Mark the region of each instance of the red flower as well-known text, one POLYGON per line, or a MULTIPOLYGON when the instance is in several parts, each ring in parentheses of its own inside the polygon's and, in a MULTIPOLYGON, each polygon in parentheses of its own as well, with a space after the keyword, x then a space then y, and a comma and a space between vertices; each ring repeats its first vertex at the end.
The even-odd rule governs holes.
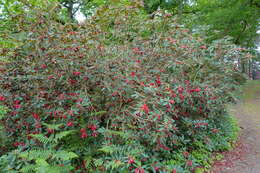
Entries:
POLYGON ((179 98, 182 100, 180 101, 184 101, 185 97, 181 94, 180 93, 179 98))
POLYGON ((135 77, 135 72, 131 72, 131 76, 134 77, 135 77))
POLYGON ((80 130, 81 134, 81 137, 82 139, 87 138, 86 128, 85 130, 85 128, 81 128, 80 130))
POLYGON ((184 30, 183 30, 180 32, 186 33, 190 31, 186 29, 184 30))
POLYGON ((75 33, 77 32, 71 31, 69 32, 68 33, 68 34, 73 35, 77 34, 75 33))
POLYGON ((141 60, 136 60, 136 63, 141 63, 141 60))
POLYGON ((20 104, 20 101, 19 100, 15 100, 14 103, 15 104, 20 104))
POLYGON ((54 129, 48 128, 47 131, 49 134, 53 134, 54 133, 54 129))
POLYGON ((93 137, 97 137, 98 132, 97 134, 97 132, 93 132, 92 135, 93 137))
POLYGON ((179 88, 178 86, 178 91, 179 95, 181 93, 183 93, 184 89, 184 88, 180 86, 179 88))
POLYGON ((162 85, 161 84, 161 81, 159 75, 155 81, 158 86, 162 85))
POLYGON ((72 116, 74 116, 74 111, 72 110, 68 110, 68 114, 72 116))
POLYGON ((160 168, 158 167, 154 167, 155 171, 158 172, 160 168))
POLYGON ((34 119, 39 120, 40 120, 40 118, 38 114, 34 113, 32 115, 34 119))
POLYGON ((71 127, 75 124, 71 121, 69 121, 67 124, 68 127, 71 127))
POLYGON ((136 168, 134 172, 135 173, 145 173, 144 169, 142 168, 136 168))
POLYGON ((220 131, 217 129, 212 129, 213 134, 214 133, 218 133, 220 131))
POLYGON ((55 79, 53 75, 49 75, 48 78, 48 80, 55 79))
POLYGON ((17 109, 21 108, 21 105, 20 104, 16 104, 15 103, 14 108, 17 109))
POLYGON ((13 143, 13 146, 17 147, 18 146, 25 146, 25 143, 23 142, 17 142, 13 143))
POLYGON ((184 49, 189 47, 185 45, 182 45, 179 47, 184 49))
POLYGON ((162 144, 159 144, 159 147, 167 151, 171 151, 169 150, 171 149, 166 146, 162 144))
POLYGON ((202 91, 201 90, 200 88, 197 88, 193 91, 198 92, 202 91))
POLYGON ((111 94, 113 97, 114 97, 120 94, 116 91, 111 94))
POLYGON ((73 75, 78 76, 82 73, 80 72, 73 72, 73 75))
POLYGON ((177 40, 175 40, 169 37, 169 38, 166 39, 172 44, 178 43, 177 42, 177 40))
POLYGON ((244 48, 236 48, 234 50, 242 51, 247 49, 244 48))
POLYGON ((89 125, 89 127, 87 127, 93 131, 94 131, 98 128, 97 127, 96 125, 89 125))
POLYGON ((169 100, 170 105, 171 104, 174 104, 176 102, 173 100, 169 100))
POLYGON ((147 86, 143 83, 145 82, 140 82, 140 85, 144 87, 147 86))
POLYGON ((177 173, 177 171, 178 170, 174 169, 173 168, 172 173, 177 173))
POLYGON ((184 156, 184 157, 188 157, 189 156, 189 152, 185 151, 182 153, 184 156))
POLYGON ((206 49, 208 48, 204 45, 200 46, 200 49, 206 49))
POLYGON ((69 82, 72 86, 73 85, 77 83, 77 80, 69 79, 68 83, 69 82))
POLYGON ((144 105, 140 108, 147 114, 149 113, 149 109, 147 105, 146 104, 142 104, 144 105))
POLYGON ((37 129, 41 128, 41 125, 38 121, 35 125, 36 130, 37 129))
POLYGON ((5 97, 4 96, 0 96, 0 101, 5 101, 5 97))
POLYGON ((128 160, 128 164, 132 164, 136 162, 135 161, 133 158, 129 158, 128 160))
POLYGON ((83 98, 78 98, 77 101, 78 103, 82 103, 83 102, 83 98))
POLYGON ((171 17, 173 15, 169 13, 167 13, 163 16, 166 17, 171 17))
POLYGON ((42 64, 41 67, 42 69, 46 69, 47 67, 47 65, 46 64, 42 64))
POLYGON ((192 165, 193 164, 191 160, 189 160, 186 162, 187 166, 191 167, 192 165))

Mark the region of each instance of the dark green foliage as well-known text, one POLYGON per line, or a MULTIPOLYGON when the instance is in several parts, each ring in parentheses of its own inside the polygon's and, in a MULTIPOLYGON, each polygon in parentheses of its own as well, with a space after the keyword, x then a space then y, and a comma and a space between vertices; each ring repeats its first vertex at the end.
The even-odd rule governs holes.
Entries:
POLYGON ((257 31, 259 23, 259 19, 260 15, 259 10, 259 2, 256 0, 225 0, 221 1, 217 0, 198 0, 197 10, 200 11, 199 20, 197 20, 199 24, 204 24, 209 26, 208 34, 211 40, 222 38, 227 35, 233 37, 233 42, 236 44, 245 46, 250 47, 254 47, 255 40, 257 35, 257 31))
POLYGON ((28 23, 23 31, 26 35, 19 46, 7 50, 5 55, 10 61, 4 65, 0 77, 6 80, 1 80, 0 97, 1 102, 10 110, 0 121, 6 135, 10 137, 10 141, 13 145, 7 148, 1 158, 0 167, 4 170, 21 171, 26 172, 32 170, 36 172, 42 169, 48 172, 51 168, 57 172, 70 170, 76 172, 139 172, 190 172, 198 166, 207 165, 206 159, 212 151, 227 149, 233 140, 233 126, 227 126, 229 116, 225 108, 226 104, 235 100, 234 91, 238 91, 241 83, 233 78, 234 74, 243 77, 235 67, 234 60, 241 60, 246 52, 236 48, 228 39, 219 40, 211 44, 206 45, 205 41, 192 33, 175 22, 175 18, 166 13, 162 13, 161 17, 150 19, 134 6, 122 6, 118 5, 100 8, 92 19, 80 26, 74 31, 73 26, 69 24, 65 26, 53 19, 53 14, 37 13, 35 21, 27 20, 28 15, 21 18, 28 23), (41 19, 44 14, 47 19, 41 19))

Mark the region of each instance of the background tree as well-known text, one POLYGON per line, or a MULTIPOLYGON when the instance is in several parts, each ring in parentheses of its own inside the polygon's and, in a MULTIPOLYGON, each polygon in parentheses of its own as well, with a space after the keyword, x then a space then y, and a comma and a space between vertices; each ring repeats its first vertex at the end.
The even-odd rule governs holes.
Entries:
POLYGON ((197 15, 197 19, 195 23, 197 23, 200 25, 208 25, 209 27, 207 34, 209 36, 209 40, 213 40, 225 37, 226 35, 233 37, 233 42, 236 44, 248 47, 253 47, 257 34, 257 28, 259 25, 259 20, 260 16, 259 5, 260 5, 259 1, 253 0, 221 0, 223 1, 215 0, 199 0, 194 7, 199 11, 199 15, 197 15))

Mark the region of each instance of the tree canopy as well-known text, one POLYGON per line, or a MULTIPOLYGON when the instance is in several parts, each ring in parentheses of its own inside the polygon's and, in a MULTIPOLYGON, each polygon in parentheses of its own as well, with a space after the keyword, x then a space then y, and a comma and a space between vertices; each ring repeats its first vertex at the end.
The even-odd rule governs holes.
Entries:
POLYGON ((42 9, 46 8, 46 5, 53 6, 59 6, 56 9, 58 16, 57 20, 64 23, 69 22, 77 22, 75 18, 77 11, 88 17, 94 14, 95 9, 100 6, 119 3, 122 4, 129 4, 133 2, 138 2, 143 11, 153 17, 155 11, 159 9, 167 10, 170 13, 188 21, 183 24, 189 26, 193 31, 203 26, 207 27, 206 33, 209 41, 222 38, 226 36, 231 36, 234 43, 240 45, 248 47, 253 47, 257 35, 256 32, 259 25, 260 14, 259 10, 260 4, 259 0, 142 0, 110 0, 112 1, 104 0, 44 0, 46 1, 38 0, 21 0, 17 1, 13 0, 1 0, 0 3, 1 14, 0 18, 2 19, 1 26, 9 25, 7 28, 15 29, 9 26, 14 20, 12 19, 25 11, 28 13, 32 12, 32 9, 42 8, 42 9), (8 18, 11 20, 2 20, 8 18))

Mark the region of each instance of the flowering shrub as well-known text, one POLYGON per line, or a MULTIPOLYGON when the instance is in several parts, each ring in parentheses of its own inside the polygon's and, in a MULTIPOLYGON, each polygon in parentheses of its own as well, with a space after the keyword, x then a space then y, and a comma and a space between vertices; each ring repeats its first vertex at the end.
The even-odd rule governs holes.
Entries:
POLYGON ((210 151, 228 149, 233 136, 233 127, 226 124, 230 118, 224 106, 229 102, 234 100, 233 93, 239 88, 240 82, 236 77, 244 78, 234 67, 234 61, 242 58, 243 52, 239 51, 225 39, 206 46, 202 38, 193 36, 191 32, 175 23, 175 19, 167 14, 151 19, 141 14, 140 9, 133 6, 123 7, 115 7, 100 9, 91 20, 80 26, 65 26, 54 21, 45 14, 46 18, 39 14, 36 24, 30 24, 23 30, 28 34, 21 46, 5 51, 5 55, 10 61, 1 73, 1 83, 0 102, 9 109, 8 113, 0 119, 1 124, 4 128, 5 135, 9 137, 8 142, 12 144, 4 152, 0 166, 3 170, 24 171, 44 169, 48 171, 55 167, 56 172, 110 172, 133 172, 137 173, 150 172, 189 172, 197 167, 207 164, 200 159, 208 155, 210 151), (15 157, 11 165, 6 162, 7 157, 15 157), (46 156, 43 151, 51 148, 46 156), (206 155, 197 155, 198 151, 206 155), (31 153, 36 157, 28 157, 31 153), (59 152, 64 154, 62 158, 59 152))

